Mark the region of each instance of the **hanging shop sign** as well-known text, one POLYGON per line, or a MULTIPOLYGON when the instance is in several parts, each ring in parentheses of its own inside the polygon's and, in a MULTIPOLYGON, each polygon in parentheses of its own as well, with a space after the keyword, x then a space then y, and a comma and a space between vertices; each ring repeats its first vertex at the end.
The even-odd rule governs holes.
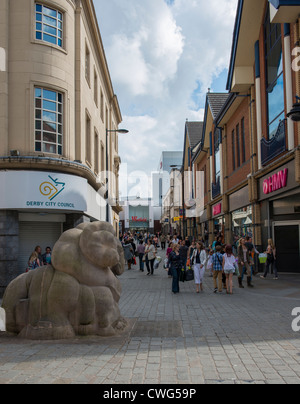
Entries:
POLYGON ((220 215, 222 212, 222 203, 220 203, 218 204, 214 206, 213 205, 212 211, 213 209, 213 217, 220 215))

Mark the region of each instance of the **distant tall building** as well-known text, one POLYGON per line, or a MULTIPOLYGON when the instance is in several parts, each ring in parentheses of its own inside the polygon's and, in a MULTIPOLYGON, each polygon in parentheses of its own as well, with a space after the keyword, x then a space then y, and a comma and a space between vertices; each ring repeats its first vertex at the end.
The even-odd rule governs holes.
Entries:
POLYGON ((167 193, 170 187, 170 174, 172 169, 176 168, 180 169, 182 165, 183 157, 183 151, 163 151, 159 164, 158 169, 156 173, 152 173, 153 202, 154 206, 162 206, 162 201, 164 197, 167 193))

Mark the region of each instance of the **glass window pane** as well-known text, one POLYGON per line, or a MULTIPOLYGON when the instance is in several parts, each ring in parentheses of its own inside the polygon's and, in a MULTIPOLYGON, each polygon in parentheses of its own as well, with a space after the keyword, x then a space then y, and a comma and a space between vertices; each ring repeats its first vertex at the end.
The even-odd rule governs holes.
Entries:
POLYGON ((274 84, 274 87, 270 89, 268 93, 268 97, 269 117, 269 123, 273 121, 278 115, 284 111, 284 85, 283 74, 281 74, 281 75, 274 84))
POLYGON ((36 111, 35 115, 36 119, 41 119, 41 110, 40 109, 36 109, 36 111))
POLYGON ((58 135, 58 144, 62 145, 60 144, 62 144, 62 136, 60 135, 58 135))
POLYGON ((36 21, 38 22, 42 22, 42 14, 36 14, 36 21))
POLYGON ((268 79, 267 83, 268 87, 273 84, 276 79, 283 71, 282 49, 282 48, 280 40, 274 49, 273 49, 268 58, 267 64, 268 72, 268 79))
POLYGON ((43 152, 48 153, 56 154, 56 145, 45 143, 43 143, 43 152))
POLYGON ((285 117, 284 113, 281 115, 274 121, 272 123, 269 127, 269 138, 271 139, 276 135, 278 128, 279 125, 281 121, 285 119, 285 117))
POLYGON ((35 88, 35 96, 36 98, 40 98, 42 94, 42 90, 39 88, 35 88))
POLYGON ((57 20, 46 16, 44 14, 43 16, 43 23, 46 24, 50 25, 54 27, 58 26, 57 25, 57 20))
POLYGON ((41 143, 40 142, 36 142, 35 147, 35 151, 40 152, 41 150, 41 143))
POLYGON ((44 32, 45 32, 51 35, 56 36, 57 36, 57 32, 56 28, 44 24, 44 32))
POLYGON ((35 137, 37 141, 41 141, 41 132, 40 131, 36 131, 35 136, 35 137))
POLYGON ((36 131, 37 130, 41 130, 41 121, 37 120, 36 119, 35 126, 36 131))
POLYGON ((56 37, 51 36, 47 34, 43 34, 43 40, 45 41, 53 44, 56 45, 56 37))
POLYGON ((62 47, 62 40, 60 39, 58 39, 58 46, 62 47))
POLYGON ((38 12, 42 12, 42 5, 38 4, 36 4, 36 11, 38 12))
POLYGON ((61 155, 62 155, 62 146, 58 146, 58 154, 61 155))
POLYGON ((47 122, 43 122, 43 130, 46 131, 53 132, 57 133, 56 132, 57 125, 55 123, 47 122))
POLYGON ((36 23, 36 30, 38 31, 42 31, 42 24, 40 23, 36 23))
POLYGON ((48 100, 55 101, 56 101, 57 97, 57 96, 56 92, 48 90, 43 90, 43 98, 48 100))
POLYGON ((62 125, 58 125, 58 133, 60 134, 64 133, 62 131, 62 125))
POLYGON ((56 113, 52 113, 47 111, 43 111, 43 115, 42 113, 43 119, 44 121, 55 122, 56 122, 57 118, 57 114, 56 113))
POLYGON ((58 114, 58 123, 62 124, 62 115, 60 114, 58 114))
POLYGON ((36 39, 38 40, 42 40, 42 33, 40 32, 36 32, 36 39))
POLYGON ((56 134, 52 134, 50 133, 44 132, 43 137, 44 142, 47 142, 56 143, 56 134))
POLYGON ((62 94, 60 93, 58 93, 58 102, 61 103, 62 103, 62 94))
POLYGON ((49 16, 56 18, 57 16, 57 11, 44 6, 43 9, 43 13, 49 16))
POLYGON ((44 99, 43 104, 43 109, 52 110, 50 111, 56 112, 57 104, 55 102, 45 101, 44 99))
POLYGON ((62 13, 58 12, 58 18, 61 22, 62 20, 62 13))
POLYGON ((61 31, 62 29, 62 22, 60 21, 58 21, 58 27, 61 31))

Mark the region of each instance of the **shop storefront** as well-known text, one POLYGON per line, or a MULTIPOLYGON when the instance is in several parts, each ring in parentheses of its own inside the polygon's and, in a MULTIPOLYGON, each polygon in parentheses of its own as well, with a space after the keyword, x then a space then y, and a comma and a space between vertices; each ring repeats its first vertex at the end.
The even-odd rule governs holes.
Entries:
MULTIPOLYGON (((120 214, 120 219, 122 223, 122 228, 123 232, 131 231, 132 232, 140 232, 142 233, 149 232, 153 234, 161 231, 161 225, 160 221, 161 217, 161 207, 156 208, 152 204, 152 200, 147 198, 135 198, 129 200, 126 198, 122 203, 123 210, 120 214)), ((169 226, 169 223, 166 224, 169 226)))
POLYGON ((266 249, 268 238, 272 238, 276 246, 278 270, 281 272, 300 272, 300 189, 299 185, 295 180, 295 161, 291 162, 271 172, 259 180, 259 194, 262 210, 262 222, 265 224, 262 229, 263 235, 263 245, 266 249))
POLYGON ((150 227, 149 224, 150 224, 149 211, 149 206, 130 206, 129 209, 129 230, 133 232, 148 232, 150 227))
POLYGON ((254 233, 253 230, 253 207, 249 203, 249 187, 247 186, 234 193, 229 196, 229 207, 231 218, 232 243, 235 245, 240 238, 249 236, 253 238, 254 233))
POLYGON ((105 202, 98 192, 92 188, 86 179, 73 175, 51 172, 27 171, 0 171, 0 248, 3 252, 0 262, 1 272, 0 287, 5 289, 7 281, 26 271, 28 259, 36 246, 41 246, 43 254, 48 246, 52 248, 63 232, 74 227, 83 222, 88 222, 98 220, 105 220, 106 214, 105 202))
POLYGON ((213 226, 213 237, 221 236, 222 238, 222 242, 224 245, 225 241, 225 217, 223 211, 223 204, 224 203, 220 202, 212 206, 213 226))

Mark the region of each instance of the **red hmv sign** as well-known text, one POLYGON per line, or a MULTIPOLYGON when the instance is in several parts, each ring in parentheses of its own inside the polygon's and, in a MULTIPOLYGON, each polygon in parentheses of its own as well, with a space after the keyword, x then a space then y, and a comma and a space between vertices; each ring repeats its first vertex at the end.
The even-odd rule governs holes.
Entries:
POLYGON ((264 180, 263 185, 263 191, 265 195, 267 195, 276 191, 284 188, 287 186, 288 174, 288 169, 285 169, 264 180))
POLYGON ((145 223, 149 221, 145 218, 139 218, 136 216, 132 216, 132 222, 139 223, 137 222, 141 222, 145 223))

